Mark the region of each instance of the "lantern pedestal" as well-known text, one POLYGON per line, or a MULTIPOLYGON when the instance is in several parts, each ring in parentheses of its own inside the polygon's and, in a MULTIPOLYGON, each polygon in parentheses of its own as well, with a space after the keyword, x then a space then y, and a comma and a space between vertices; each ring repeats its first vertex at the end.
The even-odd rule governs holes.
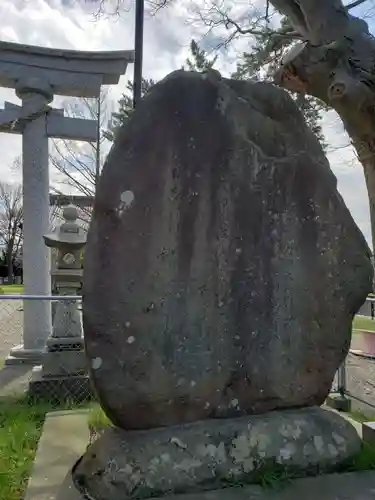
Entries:
POLYGON ((74 375, 70 374, 65 376, 47 376, 43 371, 43 366, 38 366, 33 369, 32 376, 29 386, 29 394, 32 398, 51 401, 50 402, 57 404, 62 401, 82 402, 93 398, 93 392, 90 380, 87 375, 74 375))
POLYGON ((52 274, 61 299, 55 303, 55 307, 52 334, 47 340, 46 348, 43 356, 42 365, 34 368, 29 388, 29 395, 59 401, 67 399, 77 401, 81 401, 92 397, 91 385, 89 380, 87 362, 84 351, 83 333, 81 316, 77 301, 72 297, 76 296, 82 280, 82 270, 80 264, 80 252, 86 241, 86 236, 77 223, 77 211, 75 207, 69 206, 64 209, 63 214, 65 221, 56 232, 44 237, 47 246, 58 249, 58 263, 57 268, 52 274))

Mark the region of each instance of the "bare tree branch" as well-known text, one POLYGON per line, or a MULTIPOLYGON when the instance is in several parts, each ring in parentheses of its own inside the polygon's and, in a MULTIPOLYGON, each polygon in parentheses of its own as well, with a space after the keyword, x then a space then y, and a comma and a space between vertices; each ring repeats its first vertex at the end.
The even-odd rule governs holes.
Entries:
MULTIPOLYGON (((215 48, 216 50, 222 47, 227 47, 232 41, 240 36, 266 36, 275 41, 284 39, 290 41, 303 39, 300 33, 293 28, 288 26, 284 26, 279 29, 274 29, 270 28, 270 22, 274 13, 270 13, 266 5, 266 12, 261 12, 255 8, 249 8, 242 16, 235 18, 231 14, 231 6, 225 7, 223 1, 215 0, 205 5, 201 3, 197 4, 195 10, 195 18, 191 19, 192 24, 196 23, 207 27, 207 31, 203 38, 207 37, 213 31, 221 27, 225 27, 228 33, 227 37, 223 40, 219 42, 215 48)), ((267 0, 267 5, 273 3, 267 0)))
MULTIPOLYGON (((83 144, 75 141, 63 140, 53 140, 54 150, 51 156, 51 161, 54 168, 59 173, 61 178, 58 182, 62 187, 68 187, 86 196, 94 196, 98 176, 97 167, 97 157, 98 153, 97 148, 101 148, 104 144, 105 140, 101 132, 99 143, 89 143, 83 144)), ((99 127, 101 131, 106 128, 109 113, 108 98, 108 92, 103 92, 100 98, 100 107, 98 101, 93 99, 83 98, 79 100, 67 100, 64 104, 64 108, 67 115, 70 116, 89 119, 97 121, 99 127)), ((99 171, 102 163, 99 160, 99 171)))
POLYGON ((22 243, 23 233, 23 229, 22 186, 19 184, 11 184, 0 182, 0 242, 4 249, 4 253, 8 269, 8 278, 10 283, 13 278, 13 272, 14 262, 22 243))
POLYGON ((270 2, 270 0, 266 0, 266 7, 265 18, 268 23, 269 16, 270 2))
POLYGON ((346 10, 349 10, 358 6, 366 2, 368 0, 357 0, 355 1, 354 1, 348 5, 345 6, 346 10))
POLYGON ((278 31, 270 30, 266 28, 263 30, 259 30, 251 28, 244 29, 235 21, 227 16, 226 14, 223 14, 223 22, 227 30, 231 24, 236 28, 236 32, 239 34, 244 35, 248 34, 252 35, 259 36, 266 34, 271 37, 278 37, 282 38, 285 37, 289 39, 297 39, 301 40, 302 38, 300 34, 296 32, 292 31, 286 31, 280 30, 278 31))

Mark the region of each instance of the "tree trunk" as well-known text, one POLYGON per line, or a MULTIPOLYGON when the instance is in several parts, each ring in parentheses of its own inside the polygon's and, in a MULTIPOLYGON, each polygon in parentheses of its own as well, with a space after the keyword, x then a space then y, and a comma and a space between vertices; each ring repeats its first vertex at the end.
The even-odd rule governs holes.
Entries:
MULTIPOLYGON (((354 139, 353 144, 356 149, 358 153, 358 157, 363 166, 365 178, 367 189, 369 196, 369 200, 370 216, 372 232, 372 241, 373 247, 375 250, 375 230, 374 232, 375 225, 375 157, 373 145, 371 143, 365 144, 356 144, 354 139)), ((375 146, 375 129, 373 141, 375 146)))
POLYGON ((12 251, 13 243, 11 243, 8 245, 7 254, 7 265, 8 271, 7 276, 8 274, 8 284, 13 284, 13 253, 12 251))
POLYGON ((342 120, 356 150, 360 161, 364 169, 370 205, 372 236, 375 251, 375 40, 369 33, 367 23, 351 15, 343 5, 341 0, 271 0, 271 2, 280 12, 288 17, 296 31, 301 34, 304 41, 297 44, 281 62, 279 70, 275 76, 275 82, 284 88, 317 97, 336 110, 342 120))

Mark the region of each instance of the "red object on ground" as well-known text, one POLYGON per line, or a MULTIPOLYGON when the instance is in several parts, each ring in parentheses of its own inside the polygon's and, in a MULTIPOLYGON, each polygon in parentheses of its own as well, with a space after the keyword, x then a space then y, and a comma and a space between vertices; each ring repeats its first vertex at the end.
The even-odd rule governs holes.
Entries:
MULTIPOLYGON (((352 353, 357 355, 375 358, 375 333, 370 331, 362 330, 357 330, 355 336, 357 341, 355 343, 355 349, 351 349, 352 353)), ((353 346, 353 341, 352 344, 353 346)))

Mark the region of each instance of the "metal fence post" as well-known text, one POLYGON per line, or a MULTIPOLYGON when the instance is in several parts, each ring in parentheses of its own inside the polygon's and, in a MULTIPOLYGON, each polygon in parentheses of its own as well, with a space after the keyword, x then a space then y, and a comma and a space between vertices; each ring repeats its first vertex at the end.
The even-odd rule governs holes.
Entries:
POLYGON ((337 373, 338 391, 341 396, 345 398, 346 392, 346 359, 341 365, 338 370, 337 373))
POLYGON ((345 412, 349 412, 351 408, 351 399, 347 397, 346 372, 346 359, 340 366, 336 373, 337 389, 333 392, 331 392, 326 401, 329 406, 336 410, 345 412))

